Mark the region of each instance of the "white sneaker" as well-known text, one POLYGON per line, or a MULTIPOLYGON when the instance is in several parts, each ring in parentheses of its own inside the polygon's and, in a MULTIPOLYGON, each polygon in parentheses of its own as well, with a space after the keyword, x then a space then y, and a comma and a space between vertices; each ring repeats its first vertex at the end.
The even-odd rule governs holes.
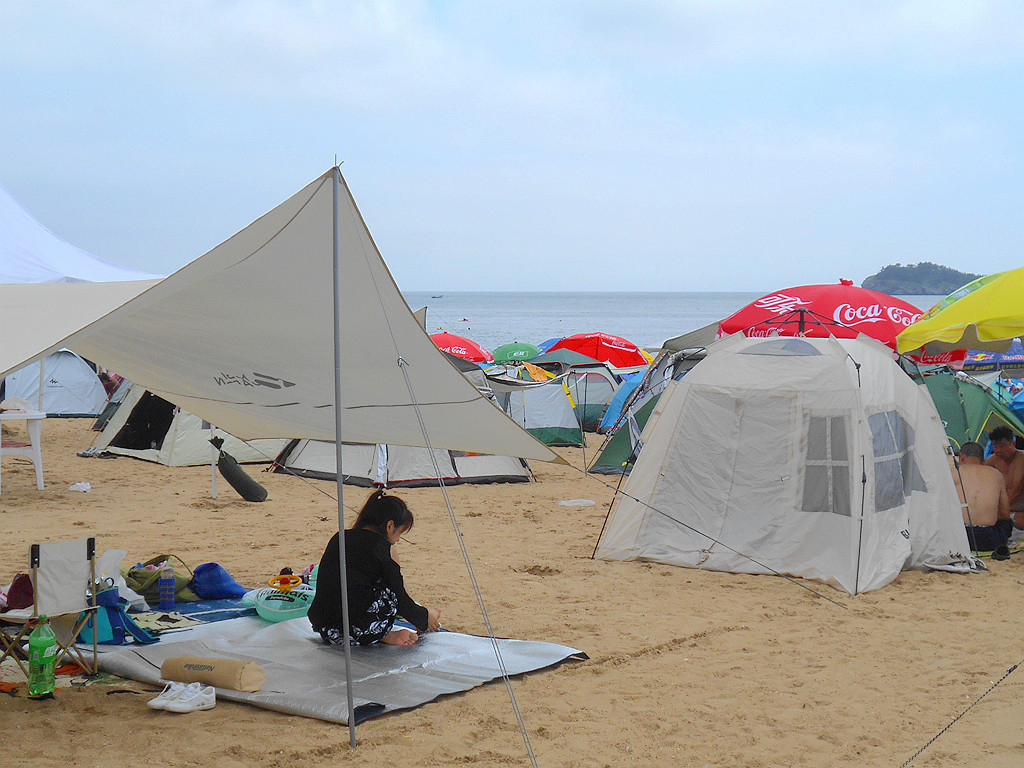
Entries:
MULTIPOLYGON (((180 696, 189 686, 180 682, 173 681, 168 683, 160 694, 146 703, 148 707, 155 710, 163 710, 168 702, 180 696)), ((199 686, 198 682, 192 685, 199 686)))
POLYGON ((212 709, 216 704, 215 688, 211 686, 202 686, 195 682, 187 688, 184 692, 174 699, 169 701, 165 704, 164 709, 169 712, 184 713, 212 709), (192 689, 192 685, 199 686, 192 689))

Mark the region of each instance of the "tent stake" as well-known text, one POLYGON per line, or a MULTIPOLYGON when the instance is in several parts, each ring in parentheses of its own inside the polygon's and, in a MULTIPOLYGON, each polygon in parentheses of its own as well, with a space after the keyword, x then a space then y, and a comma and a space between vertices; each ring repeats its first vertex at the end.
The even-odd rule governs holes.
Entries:
POLYGON ((334 335, 335 438, 337 469, 337 497, 338 511, 340 575, 344 641, 343 646, 344 650, 350 746, 356 747, 356 730, 352 684, 352 672, 350 638, 350 618, 347 591, 347 579, 345 541, 345 524, 342 455, 342 405, 340 329, 341 307, 341 279, 339 263, 339 185, 340 169, 336 164, 332 171, 333 187, 333 249, 334 335))

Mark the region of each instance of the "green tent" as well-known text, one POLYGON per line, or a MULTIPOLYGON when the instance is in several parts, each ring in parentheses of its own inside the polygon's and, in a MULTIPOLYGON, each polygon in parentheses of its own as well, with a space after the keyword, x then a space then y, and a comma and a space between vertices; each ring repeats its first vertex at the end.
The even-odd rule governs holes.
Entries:
POLYGON ((958 377, 948 370, 924 375, 922 379, 934 402, 948 437, 955 450, 964 442, 972 441, 985 445, 988 440, 987 433, 996 427, 1004 425, 1010 427, 1017 436, 1024 437, 1024 423, 1004 404, 981 384, 973 379, 962 375, 958 377))
MULTIPOLYGON (((631 456, 635 461, 629 427, 624 424, 616 432, 605 444, 603 448, 587 472, 602 474, 629 474, 632 467, 631 456)), ((639 428, 643 430, 660 396, 655 394, 652 398, 637 410, 634 417, 639 428)))

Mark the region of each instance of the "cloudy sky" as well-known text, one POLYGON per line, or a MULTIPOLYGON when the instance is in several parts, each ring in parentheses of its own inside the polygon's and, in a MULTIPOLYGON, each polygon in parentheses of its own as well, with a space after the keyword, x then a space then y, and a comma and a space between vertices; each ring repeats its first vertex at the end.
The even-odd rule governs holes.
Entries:
POLYGON ((53 232, 107 260, 149 271, 170 272, 218 244, 329 168, 336 157, 387 263, 404 290, 582 290, 767 291, 790 285, 864 278, 888 263, 930 261, 981 274, 1023 265, 1024 3, 975 0, 772 0, 517 0, 513 2, 354 2, 186 0, 160 4, 105 0, 62 2, 0 0, 0 182, 53 232))

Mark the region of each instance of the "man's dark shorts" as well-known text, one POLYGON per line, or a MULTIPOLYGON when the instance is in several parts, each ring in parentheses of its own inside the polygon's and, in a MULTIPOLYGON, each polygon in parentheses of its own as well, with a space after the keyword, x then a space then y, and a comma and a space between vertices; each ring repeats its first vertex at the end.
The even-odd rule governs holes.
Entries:
POLYGON ((965 526, 967 532, 969 545, 977 551, 992 551, 1006 543, 1013 530, 1013 524, 1011 520, 1000 520, 993 526, 965 526))

